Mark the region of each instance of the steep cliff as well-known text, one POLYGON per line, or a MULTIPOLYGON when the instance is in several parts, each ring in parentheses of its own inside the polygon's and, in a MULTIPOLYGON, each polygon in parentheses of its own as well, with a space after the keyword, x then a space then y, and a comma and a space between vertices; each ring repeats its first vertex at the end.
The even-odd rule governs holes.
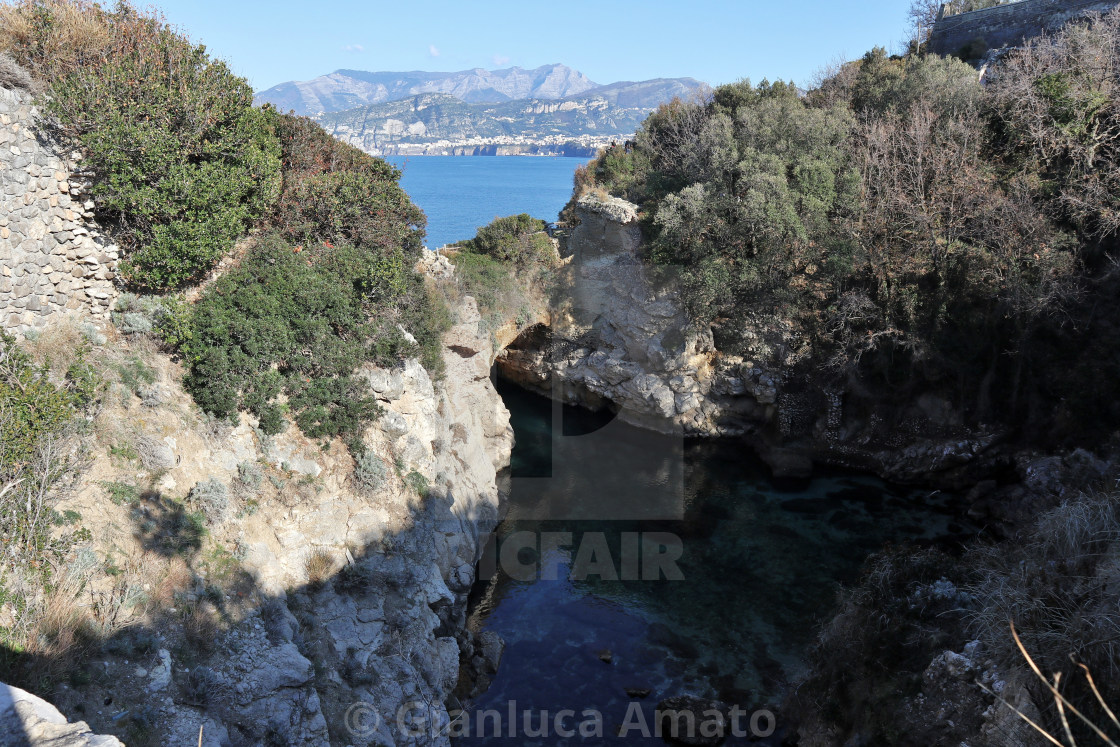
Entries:
MULTIPOLYGON (((460 649, 470 658, 475 644, 462 625, 481 544, 500 517, 499 475, 508 463, 513 438, 507 413, 490 381, 491 341, 481 333, 474 300, 467 297, 444 341, 445 379, 434 381, 416 359, 390 369, 367 366, 360 371, 384 412, 363 436, 367 452, 357 463, 342 445, 313 442, 291 425, 275 437, 265 437, 251 420, 234 427, 202 417, 180 385, 182 371, 138 334, 126 338, 107 324, 89 359, 108 372, 129 365, 148 383, 133 391, 115 388, 90 426, 87 464, 54 508, 89 531, 89 539, 59 583, 85 590, 66 607, 98 632, 89 657, 74 658, 72 649, 26 659, 26 672, 38 676, 69 670, 73 685, 43 693, 66 715, 81 713, 96 733, 115 734, 130 743, 193 744, 200 738, 207 745, 275 740, 285 744, 447 744, 438 731, 460 676, 460 649), (410 725, 430 724, 411 735, 410 725)), ((37 344, 61 347, 76 328, 50 324, 37 344)), ((0 603, 0 622, 18 621, 21 611, 0 603)))
POLYGON ((587 195, 576 204, 579 223, 568 239, 566 264, 559 273, 548 326, 534 329, 503 351, 497 361, 501 374, 522 385, 570 403, 616 410, 623 420, 655 429, 700 436, 750 434, 754 445, 779 474, 806 474, 813 460, 869 468, 889 478, 904 480, 953 479, 998 457, 990 447, 998 441, 995 433, 970 433, 959 425, 949 404, 933 396, 923 396, 900 412, 869 393, 828 380, 805 367, 801 352, 805 347, 790 324, 779 318, 754 319, 742 333, 748 344, 745 356, 718 352, 711 328, 693 325, 680 302, 679 286, 672 267, 653 267, 644 257, 636 206, 617 198, 587 195))

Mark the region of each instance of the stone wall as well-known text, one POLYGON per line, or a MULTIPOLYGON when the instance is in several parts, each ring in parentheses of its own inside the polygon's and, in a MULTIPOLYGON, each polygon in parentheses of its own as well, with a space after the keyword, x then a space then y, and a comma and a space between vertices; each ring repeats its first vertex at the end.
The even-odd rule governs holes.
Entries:
POLYGON ((118 250, 91 220, 93 203, 81 195, 86 184, 77 173, 76 154, 63 154, 65 150, 38 126, 38 110, 28 92, 0 88, 0 330, 21 331, 42 326, 51 314, 68 313, 106 315, 116 294, 114 283, 118 250))
POLYGON ((943 55, 955 54, 975 40, 982 39, 990 49, 1019 45, 1026 39, 1057 30, 1073 19, 1095 12, 1107 12, 1120 4, 1117 0, 1020 0, 1022 1, 956 15, 939 17, 929 39, 929 51, 943 55))

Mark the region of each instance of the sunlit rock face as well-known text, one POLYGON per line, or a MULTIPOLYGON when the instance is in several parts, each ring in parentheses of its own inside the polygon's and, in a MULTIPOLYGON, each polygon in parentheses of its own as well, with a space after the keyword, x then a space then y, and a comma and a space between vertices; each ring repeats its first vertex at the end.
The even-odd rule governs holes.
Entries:
POLYGON ((638 206, 617 198, 587 194, 575 205, 578 222, 562 251, 564 265, 557 271, 550 305, 540 324, 523 332, 497 356, 498 373, 521 386, 569 404, 616 411, 620 419, 642 427, 689 436, 749 435, 753 446, 779 476, 806 476, 814 461, 870 470, 890 479, 967 483, 998 460, 999 434, 969 431, 952 405, 930 392, 901 404, 870 387, 835 381, 810 360, 810 347, 793 320, 775 314, 745 313, 732 331, 738 356, 721 351, 716 344, 717 326, 695 324, 682 303, 678 273, 673 266, 653 265, 645 255, 638 206))
POLYGON ((716 353, 710 329, 692 325, 682 304, 673 267, 653 268, 643 261, 637 206, 620 199, 586 196, 578 202, 577 212, 580 222, 566 243, 566 263, 559 273, 557 299, 550 310, 551 328, 530 330, 523 340, 515 341, 498 359, 500 373, 518 383, 567 402, 598 409, 609 403, 625 421, 655 429, 697 435, 725 435, 751 431, 774 415, 766 409, 774 403, 774 384, 756 367, 737 356, 722 356, 716 353))

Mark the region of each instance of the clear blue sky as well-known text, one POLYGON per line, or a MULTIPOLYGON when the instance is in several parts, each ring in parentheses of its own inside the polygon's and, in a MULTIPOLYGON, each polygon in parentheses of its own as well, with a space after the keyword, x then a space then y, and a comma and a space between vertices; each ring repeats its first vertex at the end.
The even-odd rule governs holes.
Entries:
POLYGON ((896 50, 905 37, 908 0, 866 0, 860 3, 817 0, 568 0, 559 3, 536 0, 330 0, 315 2, 288 0, 154 0, 170 20, 227 62, 259 91, 286 80, 306 80, 338 69, 451 71, 471 68, 530 67, 559 62, 578 69, 596 82, 691 76, 716 85, 745 77, 791 80, 805 84, 820 66, 842 55, 851 59, 877 44, 896 50))

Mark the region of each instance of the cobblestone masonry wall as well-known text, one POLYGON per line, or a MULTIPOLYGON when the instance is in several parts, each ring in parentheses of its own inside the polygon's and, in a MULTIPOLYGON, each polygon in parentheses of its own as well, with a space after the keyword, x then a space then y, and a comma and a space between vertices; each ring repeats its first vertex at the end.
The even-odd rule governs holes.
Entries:
POLYGON ((117 292, 113 284, 119 249, 91 222, 93 203, 81 195, 86 183, 75 174, 77 154, 67 154, 37 127, 38 111, 29 93, 0 87, 0 330, 23 331, 43 325, 49 316, 60 313, 106 315, 117 292))
POLYGON ((982 39, 991 50, 1007 46, 1018 46, 1022 41, 1060 28, 1071 20, 1093 12, 1107 12, 1118 5, 1118 0, 1023 0, 1010 4, 939 18, 929 38, 929 51, 944 55, 953 55, 975 39, 982 39))

